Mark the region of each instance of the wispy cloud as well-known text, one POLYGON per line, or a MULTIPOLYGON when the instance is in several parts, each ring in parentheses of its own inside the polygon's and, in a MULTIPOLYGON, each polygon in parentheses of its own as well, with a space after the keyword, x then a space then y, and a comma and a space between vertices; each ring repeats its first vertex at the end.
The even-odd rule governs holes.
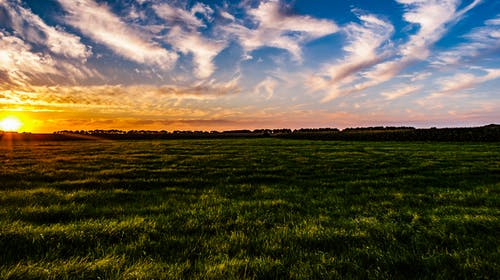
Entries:
POLYGON ((415 73, 415 75, 412 75, 410 79, 412 83, 413 82, 424 80, 431 76, 432 74, 432 72, 423 72, 419 73, 415 73))
POLYGON ((111 12, 110 8, 104 4, 99 4, 92 0, 58 0, 61 5, 67 13, 65 17, 65 22, 78 29, 84 34, 99 43, 103 44, 119 55, 127 59, 138 63, 156 66, 165 69, 171 68, 175 63, 178 57, 176 53, 167 50, 138 33, 137 31, 129 26, 117 16, 111 12))
MULTIPOLYGON (((221 29, 237 39, 243 48, 247 58, 251 58, 250 52, 265 46, 283 49, 289 52, 294 60, 298 61, 302 61, 302 44, 309 41, 337 32, 338 28, 336 24, 329 20, 318 19, 306 16, 286 14, 283 10, 283 7, 278 0, 262 1, 257 8, 248 8, 247 13, 255 28, 245 26, 241 20, 237 20, 227 25, 222 26, 221 29)), ((226 12, 222 14, 226 19, 234 20, 234 17, 226 12)))
POLYGON ((50 53, 39 51, 33 46, 29 42, 0 30, 0 83, 9 86, 35 84, 41 85, 68 84, 79 82, 91 77, 103 78, 97 70, 89 68, 80 61, 57 57, 50 53))
POLYGON ((0 75, 0 79, 3 83, 18 85, 31 84, 53 84, 61 82, 65 84, 83 80, 89 77, 96 77, 100 75, 97 71, 85 66, 88 57, 92 55, 91 47, 82 43, 80 37, 64 31, 60 28, 47 25, 40 17, 27 8, 23 7, 20 1, 0 0, 0 10, 5 16, 4 20, 11 28, 13 34, 0 29, 0 75))
POLYGON ((266 100, 269 100, 274 94, 275 90, 278 85, 278 81, 275 79, 271 77, 266 77, 266 79, 265 79, 256 85, 254 89, 254 93, 259 94, 264 94, 266 100))
MULTIPOLYGON (((30 45, 19 38, 2 32, 0 30, 0 84, 6 85, 25 85, 31 83, 39 83, 42 81, 45 83, 50 83, 51 75, 63 75, 61 69, 57 67, 57 62, 49 55, 34 51, 30 45)), ((68 77, 72 77, 70 74, 68 77)))
POLYGON ((460 1, 456 0, 431 0, 427 1, 415 0, 395 0, 398 2, 405 5, 406 12, 402 17, 409 23, 418 25, 419 29, 417 33, 411 36, 408 42, 402 46, 400 50, 402 57, 401 61, 422 60, 426 59, 430 54, 429 47, 441 38, 447 31, 451 24, 459 20, 463 15, 483 0, 477 0, 460 10, 457 10, 460 1))
POLYGON ((417 0, 395 0, 405 6, 406 12, 402 15, 406 22, 420 26, 418 32, 411 36, 408 41, 399 47, 398 58, 378 64, 374 69, 364 74, 369 80, 369 81, 357 86, 363 89, 374 86, 387 81, 394 77, 404 69, 417 61, 426 59, 430 56, 430 52, 429 48, 441 38, 446 33, 450 26, 457 22, 465 13, 481 2, 481 0, 477 0, 460 10, 456 10, 459 4, 459 0, 431 0, 427 1, 417 0))
POLYGON ((485 21, 484 26, 476 28, 463 37, 469 42, 463 43, 451 49, 437 54, 435 58, 433 59, 432 64, 436 66, 444 66, 457 65, 465 63, 469 63, 473 60, 479 57, 484 56, 488 57, 492 53, 500 53, 500 15, 497 15, 495 18, 485 21))
POLYGON ((454 76, 450 78, 446 78, 442 79, 439 83, 441 87, 439 93, 434 94, 434 96, 452 93, 459 92, 463 90, 473 88, 477 85, 495 79, 500 78, 500 69, 484 69, 486 75, 479 76, 469 73, 461 73, 454 76))
POLYGON ((174 26, 167 35, 167 41, 177 50, 185 54, 193 54, 193 61, 195 65, 194 70, 195 75, 199 78, 208 78, 215 70, 215 66, 213 62, 214 57, 218 55, 225 47, 226 43, 219 41, 209 40, 202 36, 200 32, 194 31, 184 31, 180 26, 174 26))
POLYGON ((209 39, 201 34, 199 29, 208 27, 204 22, 213 20, 214 11, 207 4, 197 3, 190 9, 181 8, 165 3, 151 5, 153 10, 164 22, 169 28, 167 35, 165 37, 165 42, 171 45, 173 49, 185 55, 193 55, 194 73, 197 78, 204 79, 210 77, 216 69, 213 60, 228 44, 222 40, 214 39, 209 39))
POLYGON ((93 110, 106 113, 119 112, 123 114, 160 114, 182 100, 208 100, 240 92, 237 79, 225 82, 205 81, 189 85, 164 85, 160 86, 142 85, 127 86, 119 85, 85 86, 40 86, 24 85, 0 87, 0 106, 4 104, 30 106, 35 108, 42 107, 58 108, 66 111, 93 110))
POLYGON ((408 41, 398 46, 391 59, 386 58, 382 61, 377 61, 362 68, 363 69, 372 66, 372 68, 360 73, 365 79, 356 81, 350 86, 340 89, 336 86, 333 90, 324 97, 323 101, 329 101, 340 96, 362 91, 392 79, 407 67, 418 61, 425 60, 430 56, 430 47, 440 39, 446 33, 450 26, 457 22, 465 13, 473 8, 481 2, 481 0, 476 0, 461 10, 457 10, 459 4, 459 0, 431 0, 427 1, 417 0, 395 0, 404 6, 406 10, 402 17, 409 23, 419 26, 418 31, 409 37, 408 41))
POLYGON ((0 0, 0 8, 3 8, 6 12, 10 21, 11 26, 20 37, 28 42, 41 45, 48 48, 52 53, 84 61, 92 54, 90 47, 83 44, 78 36, 66 32, 62 30, 48 25, 37 15, 30 10, 22 7, 20 3, 16 1, 0 0))
POLYGON ((214 10, 209 6, 205 4, 198 2, 191 8, 191 13, 194 14, 199 14, 201 15, 208 20, 212 20, 212 17, 214 13, 214 10))
POLYGON ((386 91, 380 94, 383 96, 388 100, 392 100, 401 97, 415 92, 421 89, 423 87, 419 85, 416 86, 412 85, 398 85, 398 88, 391 91, 386 91))
POLYGON ((213 12, 211 8, 203 4, 198 3, 190 11, 180 8, 172 6, 166 3, 162 3, 153 5, 152 7, 156 14, 168 22, 172 25, 180 25, 185 26, 191 29, 195 29, 206 26, 201 19, 197 18, 195 14, 200 13, 208 18, 213 12))
POLYGON ((382 61, 386 55, 386 51, 380 51, 381 46, 385 44, 393 33, 394 29, 391 24, 372 15, 360 15, 361 24, 353 23, 348 25, 343 29, 347 36, 347 44, 343 49, 346 53, 345 57, 341 60, 325 67, 322 72, 323 75, 314 77, 309 81, 309 85, 312 90, 327 90, 328 92, 322 101, 327 102, 349 92, 343 88, 359 78, 360 71, 368 68, 382 61))

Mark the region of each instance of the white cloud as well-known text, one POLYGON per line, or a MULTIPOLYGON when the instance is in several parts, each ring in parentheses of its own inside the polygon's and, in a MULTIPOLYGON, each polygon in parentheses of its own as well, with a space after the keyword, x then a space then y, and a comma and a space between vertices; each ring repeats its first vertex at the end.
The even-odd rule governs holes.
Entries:
POLYGON ((157 15, 172 24, 184 25, 192 29, 196 29, 202 27, 206 27, 203 21, 196 17, 196 13, 198 12, 205 16, 209 16, 213 12, 208 6, 201 4, 194 6, 191 12, 185 10, 181 8, 174 7, 166 3, 159 4, 153 5, 153 9, 157 15))
MULTIPOLYGON (((291 54, 293 59, 300 62, 302 59, 302 44, 338 31, 337 25, 331 21, 316 19, 310 16, 288 15, 282 12, 279 1, 275 0, 261 2, 257 8, 249 9, 247 13, 255 28, 246 27, 242 22, 234 22, 221 28, 231 36, 235 37, 244 49, 247 57, 251 57, 249 53, 264 46, 273 47, 286 50, 291 54)), ((222 16, 228 19, 234 20, 234 17, 226 13, 222 16)))
POLYGON ((144 21, 147 20, 147 16, 144 10, 141 9, 133 5, 131 5, 128 12, 127 17, 126 15, 127 19, 129 19, 138 21, 140 20, 144 21))
POLYGON ((233 21, 237 20, 236 19, 235 17, 226 11, 222 10, 220 11, 219 12, 219 13, 223 18, 233 21))
POLYGON ((436 55, 432 62, 433 65, 438 66, 444 66, 455 65, 468 62, 468 60, 477 58, 482 56, 482 55, 500 51, 500 15, 497 15, 497 17, 486 21, 484 26, 474 29, 464 37, 469 41, 455 47, 450 50, 442 52, 436 55))
POLYGON ((227 46, 225 41, 208 39, 201 34, 197 29, 207 27, 197 15, 200 15, 210 21, 214 12, 208 5, 198 3, 193 6, 190 11, 175 7, 165 3, 153 5, 152 7, 155 13, 164 20, 167 24, 171 25, 170 29, 165 37, 166 41, 177 51, 185 55, 192 54, 193 57, 194 71, 195 76, 202 79, 210 77, 216 68, 212 60, 227 46))
MULTIPOLYGON (((500 15, 497 15, 496 18, 488 20, 484 23, 487 25, 496 25, 496 26, 500 25, 500 15)), ((498 37, 497 35, 496 37, 498 37)))
POLYGON ((450 26, 461 18, 461 16, 481 2, 481 0, 476 0, 461 10, 457 11, 459 0, 430 0, 426 1, 418 0, 396 0, 400 3, 406 6, 406 13, 402 16, 406 21, 419 26, 418 32, 410 37, 408 42, 400 46, 399 51, 399 59, 382 63, 378 65, 374 70, 365 75, 370 79, 369 86, 376 85, 389 80, 410 65, 417 61, 426 59, 430 56, 430 52, 429 48, 445 34, 450 26))
POLYGON ((397 89, 392 91, 387 91, 380 94, 385 97, 387 100, 391 100, 410 94, 415 92, 421 89, 423 87, 421 86, 403 85, 399 85, 400 88, 397 89))
POLYGON ((177 59, 177 54, 171 52, 152 42, 147 40, 137 32, 122 21, 119 17, 112 13, 108 7, 103 4, 99 4, 92 0, 58 0, 66 12, 68 13, 65 18, 66 23, 78 29, 84 34, 88 36, 97 42, 105 45, 119 55, 127 59, 138 63, 157 66, 166 69, 171 68, 175 63, 177 59))
POLYGON ((446 78, 439 82, 441 86, 440 92, 433 95, 440 95, 450 93, 455 93, 467 89, 473 88, 477 85, 495 79, 500 78, 500 69, 483 69, 486 71, 486 75, 481 76, 477 76, 473 74, 469 73, 460 73, 450 78, 446 78))
POLYGON ((421 60, 425 59, 430 55, 429 46, 431 45, 443 36, 447 29, 445 25, 455 19, 459 15, 456 11, 459 1, 455 0, 432 0, 428 1, 414 0, 397 0, 400 4, 405 4, 406 8, 406 12, 402 17, 409 23, 418 25, 419 29, 417 33, 411 36, 408 42, 401 47, 401 53, 405 61, 406 60, 421 60))
POLYGON ((168 42, 177 50, 185 54, 191 53, 193 55, 193 59, 195 66, 195 75, 200 78, 207 78, 215 71, 215 67, 213 63, 213 59, 219 52, 225 48, 225 43, 210 40, 203 37, 200 33, 195 31, 187 32, 183 31, 180 27, 177 26, 172 28, 167 36, 168 42))
POLYGON ((57 75, 62 73, 56 68, 56 62, 48 55, 33 51, 31 46, 23 41, 23 40, 14 36, 10 36, 0 31, 0 72, 3 72, 8 81, 2 81, 2 82, 18 84, 24 84, 27 82, 43 75, 52 74, 57 75))
POLYGON ((31 43, 40 44, 46 46, 52 53, 62 55, 69 58, 80 59, 78 60, 85 61, 92 53, 91 48, 80 42, 80 37, 66 32, 57 28, 48 25, 37 15, 30 10, 23 7, 18 3, 13 5, 10 1, 0 0, 0 7, 3 7, 9 16, 12 28, 25 40, 31 43))
POLYGON ((257 94, 263 94, 265 95, 265 99, 268 100, 274 95, 275 90, 278 85, 278 81, 270 77, 268 77, 255 86, 254 91, 257 94))
POLYGON ((98 71, 89 68, 83 64, 77 61, 58 58, 55 58, 49 54, 34 50, 33 46, 18 37, 0 31, 0 84, 11 85, 44 84, 46 85, 60 83, 64 84, 80 82, 85 79, 91 77, 103 78, 98 71))
POLYGON ((308 83, 310 88, 314 91, 321 90, 328 90, 327 94, 322 101, 327 102, 347 93, 343 87, 348 85, 360 78, 359 72, 372 66, 380 62, 387 54, 379 49, 387 42, 393 33, 394 29, 391 24, 372 15, 360 15, 361 24, 353 23, 346 26, 344 30, 347 36, 347 45, 343 48, 346 53, 345 57, 341 60, 325 67, 322 72, 322 76, 313 77, 308 83))
POLYGON ((468 11, 481 2, 481 0, 476 0, 461 10, 457 10, 459 0, 395 0, 405 6, 406 12, 402 15, 406 22, 420 26, 418 30, 415 34, 410 36, 409 40, 405 43, 399 46, 395 59, 378 63, 371 69, 363 73, 361 73, 366 80, 357 82, 347 88, 340 90, 334 90, 323 99, 323 101, 328 101, 340 95, 344 95, 359 92, 387 81, 399 74, 405 68, 417 61, 426 59, 430 56, 430 52, 429 48, 445 34, 450 26, 455 23, 468 11))
POLYGON ((198 13, 200 14, 208 20, 211 20, 214 13, 213 9, 208 6, 208 5, 201 3, 197 2, 191 9, 191 13, 194 15, 198 13))
POLYGON ((432 72, 423 72, 421 73, 416 73, 412 76, 410 80, 413 82, 418 81, 424 80, 432 75, 432 72))

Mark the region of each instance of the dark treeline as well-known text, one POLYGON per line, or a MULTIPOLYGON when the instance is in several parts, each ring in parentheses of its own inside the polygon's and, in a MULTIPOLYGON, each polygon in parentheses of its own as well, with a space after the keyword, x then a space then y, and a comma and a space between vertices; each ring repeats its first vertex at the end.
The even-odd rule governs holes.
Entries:
POLYGON ((329 140, 362 141, 451 141, 449 142, 458 141, 500 142, 500 125, 487 125, 489 126, 466 128, 440 128, 418 129, 411 127, 382 127, 360 128, 348 128, 341 131, 333 132, 323 132, 319 131, 307 132, 294 132, 290 134, 280 135, 280 137, 292 139, 329 140))
POLYGON ((176 130, 171 132, 163 130, 162 131, 142 130, 132 130, 128 131, 116 130, 92 130, 86 131, 82 130, 76 131, 66 130, 54 132, 54 135, 72 137, 85 139, 98 138, 117 140, 123 139, 127 140, 142 139, 176 139, 223 138, 246 137, 260 137, 275 136, 281 134, 288 134, 293 132, 289 129, 258 129, 256 130, 247 130, 209 131, 184 131, 176 130))
POLYGON ((128 131, 118 130, 78 130, 74 131, 68 130, 57 131, 52 134, 8 133, 0 132, 0 139, 8 139, 26 141, 35 141, 48 140, 52 141, 77 140, 122 140, 189 139, 234 138, 271 137, 293 139, 326 140, 365 141, 470 141, 493 142, 500 141, 500 125, 491 124, 486 126, 467 128, 439 128, 417 129, 413 127, 401 127, 387 126, 348 128, 341 130, 334 128, 326 128, 278 129, 233 130, 223 131, 170 131, 132 130, 128 131))

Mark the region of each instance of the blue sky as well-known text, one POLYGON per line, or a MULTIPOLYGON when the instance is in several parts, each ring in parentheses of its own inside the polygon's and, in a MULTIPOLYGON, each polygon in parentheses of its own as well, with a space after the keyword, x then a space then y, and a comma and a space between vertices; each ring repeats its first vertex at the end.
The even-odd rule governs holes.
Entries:
POLYGON ((500 2, 492 0, 425 0, 333 1, 329 0, 263 1, 57 0, 40 1, 0 0, 0 116, 18 115, 25 123, 25 131, 50 131, 64 129, 218 129, 299 127, 346 127, 379 125, 446 126, 468 126, 498 123, 500 119, 500 2))

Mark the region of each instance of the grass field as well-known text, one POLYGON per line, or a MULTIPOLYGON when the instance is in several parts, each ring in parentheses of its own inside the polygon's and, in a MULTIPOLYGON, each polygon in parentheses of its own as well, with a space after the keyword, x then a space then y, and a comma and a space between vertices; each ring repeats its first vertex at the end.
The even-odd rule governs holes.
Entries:
POLYGON ((500 269, 500 143, 340 142, 268 139, 198 140, 96 142, 88 141, 2 144, 0 151, 0 279, 149 279, 153 278, 218 279, 256 278, 261 279, 361 278, 400 279, 418 278, 439 279, 498 279, 500 269))

